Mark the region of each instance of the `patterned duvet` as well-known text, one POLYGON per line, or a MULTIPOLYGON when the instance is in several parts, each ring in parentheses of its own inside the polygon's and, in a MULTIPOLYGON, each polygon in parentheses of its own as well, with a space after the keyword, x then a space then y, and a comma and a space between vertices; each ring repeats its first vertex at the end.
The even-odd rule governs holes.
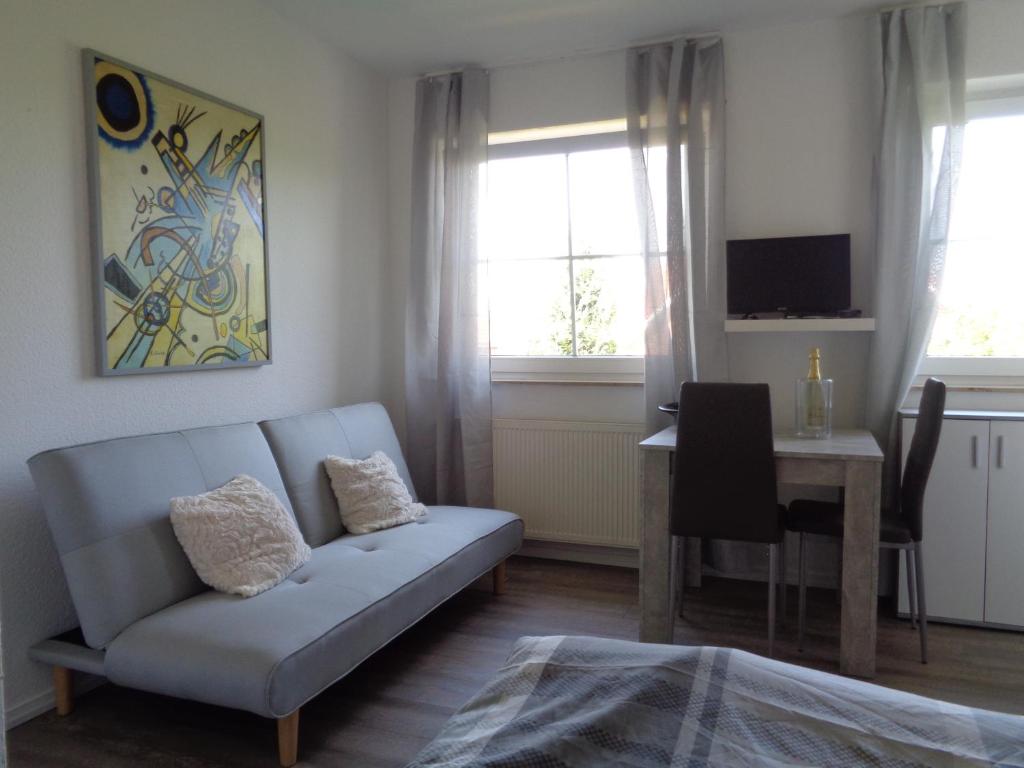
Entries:
POLYGON ((511 768, 570 768, 682 766, 1024 766, 1024 718, 955 705, 724 648, 656 645, 583 637, 521 637, 497 678, 450 720, 439 736, 418 755, 409 768, 480 766, 511 768))

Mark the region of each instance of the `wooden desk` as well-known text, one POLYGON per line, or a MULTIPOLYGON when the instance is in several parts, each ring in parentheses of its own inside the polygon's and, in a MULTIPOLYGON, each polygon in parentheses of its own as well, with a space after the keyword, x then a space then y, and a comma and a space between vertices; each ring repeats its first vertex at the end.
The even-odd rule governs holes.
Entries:
MULTIPOLYGON (((865 430, 836 430, 830 439, 817 440, 777 434, 774 445, 778 483, 845 487, 840 665, 840 673, 868 678, 875 676, 880 485, 883 455, 871 433, 865 430)), ((672 609, 670 513, 669 500, 671 461, 676 441, 676 429, 673 425, 641 442, 642 521, 640 563, 640 640, 645 642, 672 643, 674 618, 672 609)))

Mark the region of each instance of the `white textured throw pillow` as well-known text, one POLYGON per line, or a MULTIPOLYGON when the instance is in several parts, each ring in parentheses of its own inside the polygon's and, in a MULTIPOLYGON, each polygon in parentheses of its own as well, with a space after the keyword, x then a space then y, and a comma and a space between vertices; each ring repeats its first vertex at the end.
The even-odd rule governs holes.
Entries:
POLYGON ((251 597, 275 586, 311 557, 311 552, 291 516, 274 493, 257 480, 247 475, 240 475, 219 488, 197 496, 172 498, 170 504, 170 517, 175 534, 197 574, 203 582, 219 591, 251 597))
POLYGON ((408 490, 391 459, 383 452, 377 451, 368 458, 361 460, 329 456, 325 459, 325 467, 338 503, 343 525, 348 532, 357 534, 366 533, 411 522, 426 515, 426 508, 421 504, 413 502, 408 490))

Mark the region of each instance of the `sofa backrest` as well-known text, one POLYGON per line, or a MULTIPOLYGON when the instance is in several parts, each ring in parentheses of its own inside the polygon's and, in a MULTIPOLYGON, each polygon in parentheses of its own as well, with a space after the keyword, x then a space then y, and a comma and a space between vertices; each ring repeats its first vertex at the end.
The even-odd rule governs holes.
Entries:
POLYGON ((384 407, 378 403, 366 403, 261 422, 260 424, 278 464, 300 528, 308 544, 315 548, 340 536, 343 532, 337 504, 322 462, 329 455, 361 459, 380 449, 391 458, 414 498, 415 491, 391 421, 384 407))
POLYGON ((241 473, 253 476, 275 492, 288 510, 292 509, 280 474, 262 432, 255 422, 112 440, 48 451, 32 457, 28 462, 58 551, 86 642, 94 648, 102 648, 135 621, 205 590, 175 537, 169 518, 169 500, 174 496, 193 495, 215 489, 241 473))

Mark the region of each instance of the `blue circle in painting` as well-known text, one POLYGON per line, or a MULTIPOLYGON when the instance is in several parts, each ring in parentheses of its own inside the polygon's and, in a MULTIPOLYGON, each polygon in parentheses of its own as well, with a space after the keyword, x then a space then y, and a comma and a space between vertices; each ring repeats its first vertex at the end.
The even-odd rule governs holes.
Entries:
POLYGON ((141 118, 140 105, 130 84, 123 76, 114 73, 104 76, 97 84, 97 101, 101 111, 113 127, 122 132, 134 129, 138 124, 141 118))
POLYGON ((155 111, 148 83, 143 74, 107 62, 97 61, 96 97, 98 130, 101 137, 110 145, 119 149, 136 149, 144 144, 151 132, 154 123, 155 111))

